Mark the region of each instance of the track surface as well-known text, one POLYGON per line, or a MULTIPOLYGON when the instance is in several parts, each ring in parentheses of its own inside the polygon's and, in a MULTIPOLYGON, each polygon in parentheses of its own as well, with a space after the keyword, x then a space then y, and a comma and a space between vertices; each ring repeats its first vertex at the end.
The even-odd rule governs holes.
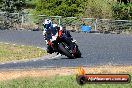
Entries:
MULTIPOLYGON (((130 35, 125 35, 107 34, 98 34, 80 33, 71 33, 74 39, 75 38, 77 41, 80 49, 82 53, 82 58, 72 59, 67 59, 67 57, 63 56, 58 57, 54 58, 48 57, 42 57, 41 59, 29 61, 23 62, 25 61, 19 62, 18 62, 12 63, 14 62, 8 63, 0 64, 0 69, 19 69, 32 68, 36 68, 55 67, 72 67, 81 66, 85 66, 110 65, 132 65, 132 36, 130 35)), ((14 43, 22 45, 22 44, 26 45, 30 45, 44 48, 46 46, 43 39, 42 32, 34 31, 9 31, 5 30, 7 31, 0 31, 0 42, 13 43, 14 43)))

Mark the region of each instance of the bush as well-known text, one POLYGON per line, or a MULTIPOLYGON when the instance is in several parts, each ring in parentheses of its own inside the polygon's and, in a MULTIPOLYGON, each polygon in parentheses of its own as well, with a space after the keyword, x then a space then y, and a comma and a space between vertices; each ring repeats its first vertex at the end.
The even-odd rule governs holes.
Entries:
POLYGON ((132 18, 132 3, 125 4, 123 3, 115 3, 112 8, 113 12, 113 17, 118 20, 118 19, 123 20, 131 20, 132 18))
POLYGON ((85 7, 84 16, 89 18, 93 17, 91 18, 111 18, 112 17, 112 13, 111 15, 112 11, 112 7, 111 9, 112 5, 113 2, 109 2, 106 0, 87 0, 86 4, 85 2, 85 7))

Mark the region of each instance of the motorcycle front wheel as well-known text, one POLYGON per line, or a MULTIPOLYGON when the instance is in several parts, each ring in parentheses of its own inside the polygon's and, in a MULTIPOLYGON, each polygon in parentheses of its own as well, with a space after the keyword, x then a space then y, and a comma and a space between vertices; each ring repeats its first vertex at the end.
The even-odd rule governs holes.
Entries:
POLYGON ((79 49, 77 47, 77 50, 75 56, 77 58, 81 58, 81 54, 82 55, 79 49))
POLYGON ((71 59, 74 59, 75 58, 74 55, 71 54, 68 49, 64 48, 67 47, 69 47, 61 43, 57 46, 59 46, 59 50, 62 52, 63 52, 64 55, 71 59))

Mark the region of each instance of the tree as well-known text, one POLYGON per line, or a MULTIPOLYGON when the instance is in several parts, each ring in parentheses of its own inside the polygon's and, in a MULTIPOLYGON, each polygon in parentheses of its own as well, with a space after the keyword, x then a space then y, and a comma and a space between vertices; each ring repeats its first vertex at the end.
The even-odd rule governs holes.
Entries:
POLYGON ((2 7, 2 0, 0 0, 0 10, 2 7))
POLYGON ((130 0, 117 0, 117 1, 122 3, 123 2, 126 4, 132 1, 130 0))
POLYGON ((49 15, 49 16, 53 15, 57 15, 66 17, 77 16, 79 13, 80 15, 81 9, 80 11, 81 7, 81 4, 83 0, 38 0, 36 6, 36 7, 35 11, 36 9, 35 13, 40 14, 49 15))
POLYGON ((25 5, 25 0, 1 0, 2 7, 1 10, 4 11, 11 13, 16 12, 18 12, 22 10, 25 5))
POLYGON ((107 19, 112 17, 112 9, 111 9, 113 1, 112 3, 112 1, 108 2, 107 0, 85 0, 87 1, 83 4, 85 5, 84 10, 84 16, 90 18, 100 18, 101 20, 101 18, 105 19, 106 18, 107 19))
POLYGON ((117 3, 115 4, 114 4, 112 8, 113 10, 113 16, 115 19, 128 20, 132 20, 132 3, 125 4, 123 3, 117 3))
POLYGON ((0 2, 1 6, 1 10, 4 12, 6 12, 4 15, 4 20, 3 18, 4 24, 3 22, 4 29, 12 29, 14 24, 14 23, 18 22, 16 23, 21 23, 21 17, 20 19, 21 13, 22 12, 24 5, 25 7, 25 0, 1 0, 1 4, 0 2), (15 13, 13 12, 17 12, 20 14, 16 15, 14 15, 10 13, 15 13))

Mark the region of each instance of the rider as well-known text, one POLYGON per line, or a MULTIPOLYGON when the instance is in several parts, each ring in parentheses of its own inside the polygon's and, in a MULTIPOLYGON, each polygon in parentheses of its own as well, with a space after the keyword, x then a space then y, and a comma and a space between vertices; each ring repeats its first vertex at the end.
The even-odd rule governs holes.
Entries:
POLYGON ((70 36, 70 32, 62 28, 62 26, 58 26, 57 24, 53 24, 51 20, 49 19, 45 19, 44 24, 43 22, 43 26, 44 28, 43 33, 47 46, 47 52, 51 54, 54 53, 54 48, 53 50, 52 43, 53 45, 52 41, 56 40, 57 36, 62 36, 63 38, 64 39, 65 39, 67 43, 71 46, 72 49, 73 45, 72 47, 73 44, 72 43, 73 39, 71 35, 70 36))

